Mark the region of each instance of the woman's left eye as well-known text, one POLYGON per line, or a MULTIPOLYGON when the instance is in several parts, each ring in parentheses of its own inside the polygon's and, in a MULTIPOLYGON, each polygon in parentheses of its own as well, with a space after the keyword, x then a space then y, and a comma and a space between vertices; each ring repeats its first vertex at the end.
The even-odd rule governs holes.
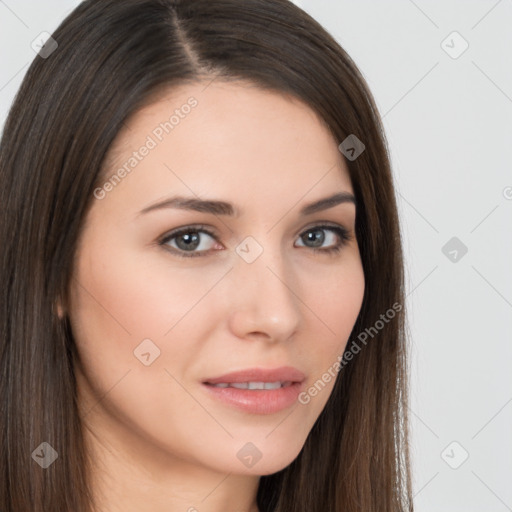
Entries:
POLYGON ((314 251, 318 251, 324 253, 336 253, 340 251, 344 245, 349 242, 352 238, 347 229, 339 225, 319 225, 313 227, 302 233, 299 239, 303 242, 302 246, 310 247, 314 251), (323 248, 323 244, 327 241, 329 246, 323 248), (324 232, 330 232, 330 236, 326 236, 324 232), (313 244, 309 246, 304 244, 304 242, 313 244))
MULTIPOLYGON (((190 226, 171 232, 160 241, 159 245, 170 247, 178 256, 189 257, 203 256, 206 253, 218 242, 217 236, 202 226, 195 227, 190 226)), ((310 228, 302 233, 298 240, 302 242, 299 246, 311 248, 314 252, 329 253, 334 253, 339 252, 344 245, 352 238, 347 229, 339 225, 319 225, 310 228), (326 237, 326 232, 331 232, 326 237), (327 247, 323 246, 327 241, 327 247)))

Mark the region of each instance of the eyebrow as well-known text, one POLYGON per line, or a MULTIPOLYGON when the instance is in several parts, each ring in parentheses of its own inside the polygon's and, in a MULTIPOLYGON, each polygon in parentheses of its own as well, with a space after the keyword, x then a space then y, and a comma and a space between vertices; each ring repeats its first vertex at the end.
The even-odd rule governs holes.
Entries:
MULTIPOLYGON (((208 200, 196 198, 180 196, 174 196, 148 206, 139 212, 137 216, 153 211, 161 209, 170 208, 189 210, 216 215, 234 216, 239 217, 242 212, 232 204, 228 202, 217 200, 208 200)), ((303 216, 308 215, 331 208, 343 203, 351 203, 356 205, 356 200, 354 195, 348 192, 339 192, 335 194, 305 205, 301 209, 299 213, 303 216)))

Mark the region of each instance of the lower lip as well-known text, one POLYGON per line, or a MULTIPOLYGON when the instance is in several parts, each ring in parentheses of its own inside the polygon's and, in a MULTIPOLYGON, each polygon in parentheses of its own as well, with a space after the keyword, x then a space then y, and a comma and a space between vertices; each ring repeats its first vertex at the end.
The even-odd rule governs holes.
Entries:
POLYGON ((301 383, 296 382, 289 386, 271 390, 253 390, 233 388, 229 387, 225 388, 218 387, 202 383, 203 387, 216 398, 229 405, 233 406, 246 412, 258 414, 270 414, 278 412, 287 408, 296 402, 302 386, 301 383))

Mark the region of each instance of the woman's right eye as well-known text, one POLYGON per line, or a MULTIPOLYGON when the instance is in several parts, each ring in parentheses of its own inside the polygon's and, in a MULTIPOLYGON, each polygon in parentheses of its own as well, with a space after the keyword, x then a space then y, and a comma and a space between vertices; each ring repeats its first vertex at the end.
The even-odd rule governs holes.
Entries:
POLYGON ((165 236, 159 243, 159 245, 170 247, 178 256, 187 257, 193 257, 200 256, 212 249, 215 244, 218 240, 214 234, 202 227, 186 227, 174 231, 165 236))

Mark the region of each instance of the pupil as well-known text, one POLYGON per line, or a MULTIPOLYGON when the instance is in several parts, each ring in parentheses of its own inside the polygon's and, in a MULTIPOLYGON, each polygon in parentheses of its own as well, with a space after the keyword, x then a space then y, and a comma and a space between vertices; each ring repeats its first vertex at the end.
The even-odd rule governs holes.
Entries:
POLYGON ((176 242, 179 248, 186 250, 195 249, 198 245, 199 241, 199 237, 197 232, 191 232, 194 234, 189 234, 181 235, 177 237, 176 242), (180 241, 185 242, 180 245, 180 241))
POLYGON ((308 241, 312 241, 315 247, 320 246, 323 244, 325 236, 323 230, 316 230, 314 231, 310 231, 306 236, 308 240, 308 241))

